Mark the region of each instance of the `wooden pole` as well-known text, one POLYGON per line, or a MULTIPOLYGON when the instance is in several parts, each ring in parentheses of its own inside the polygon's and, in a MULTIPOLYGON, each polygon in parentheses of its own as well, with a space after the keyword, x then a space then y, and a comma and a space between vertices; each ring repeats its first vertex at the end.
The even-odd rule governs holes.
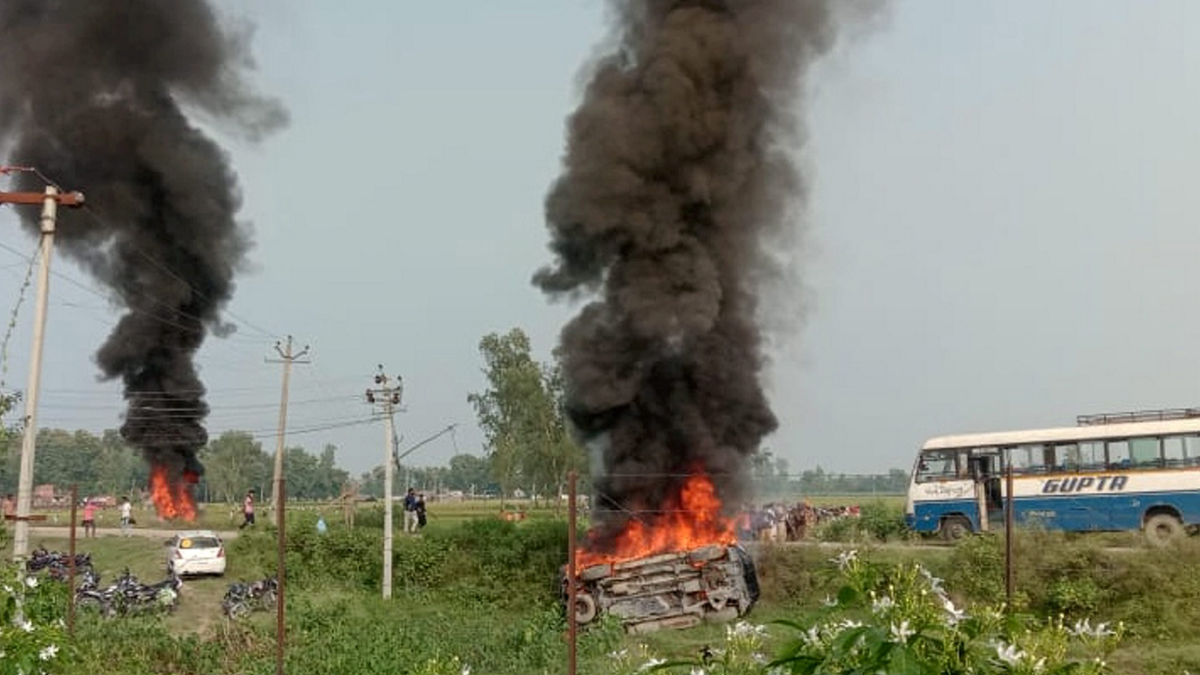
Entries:
POLYGON ((1014 574, 1014 497, 1013 493, 1014 487, 1013 468, 1010 450, 1006 470, 1005 519, 1005 545, 1006 549, 1005 566, 1006 604, 1008 611, 1012 611, 1015 581, 1014 574))
POLYGON ((73 635, 75 620, 75 588, 76 566, 76 520, 78 496, 77 484, 72 484, 71 489, 71 499, 68 570, 68 592, 67 629, 68 635, 73 635))
POLYGON ((576 490, 577 472, 571 471, 568 475, 568 563, 567 577, 568 593, 567 613, 568 635, 568 675, 576 675, 576 651, 577 633, 576 610, 576 521, 577 515, 576 490))
POLYGON ((285 479, 279 475, 276 479, 275 493, 276 497, 276 516, 278 545, 276 627, 277 634, 276 647, 276 675, 284 675, 285 631, 285 585, 286 569, 285 502, 286 504, 285 479))

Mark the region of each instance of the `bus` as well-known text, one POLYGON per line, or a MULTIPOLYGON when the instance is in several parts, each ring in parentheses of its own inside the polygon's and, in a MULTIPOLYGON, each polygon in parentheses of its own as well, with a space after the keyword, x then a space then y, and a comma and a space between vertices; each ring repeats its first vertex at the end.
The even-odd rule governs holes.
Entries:
POLYGON ((1075 427, 1054 428, 936 437, 923 444, 912 472, 906 502, 906 521, 912 530, 954 540, 972 533, 1002 528, 1008 500, 1006 474, 1011 469, 1014 522, 1070 532, 1142 530, 1150 542, 1161 545, 1200 525, 1200 408, 1190 408, 1079 416, 1075 427))

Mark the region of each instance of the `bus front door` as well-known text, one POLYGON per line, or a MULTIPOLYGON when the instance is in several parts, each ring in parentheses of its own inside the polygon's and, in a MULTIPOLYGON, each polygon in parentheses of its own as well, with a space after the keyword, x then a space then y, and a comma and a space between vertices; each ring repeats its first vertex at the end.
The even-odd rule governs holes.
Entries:
POLYGON ((977 507, 979 515, 978 531, 989 531, 993 523, 998 525, 1003 523, 1003 505, 1001 489, 1001 483, 1000 458, 998 453, 973 455, 970 460, 971 473, 975 484, 975 494, 977 507))

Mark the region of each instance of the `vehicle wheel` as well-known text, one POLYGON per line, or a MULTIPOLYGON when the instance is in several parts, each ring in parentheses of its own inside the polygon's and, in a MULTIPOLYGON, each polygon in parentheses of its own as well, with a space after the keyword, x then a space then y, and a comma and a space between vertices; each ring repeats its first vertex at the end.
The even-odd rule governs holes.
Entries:
POLYGON ((597 608, 595 600, 590 594, 584 593, 576 594, 575 618, 577 624, 585 624, 595 620, 597 613, 597 608))
POLYGON ((970 523, 964 516, 949 516, 942 519, 940 531, 942 538, 948 541, 957 541, 971 534, 972 528, 970 523))
POLYGON ((268 590, 262 595, 261 602, 264 607, 268 609, 272 609, 276 607, 277 599, 277 593, 273 590, 268 590))
POLYGON ((100 611, 102 608, 102 604, 98 598, 90 596, 85 596, 76 599, 76 609, 82 611, 100 611))
POLYGON ((228 613, 232 619, 240 619, 247 616, 251 613, 251 609, 245 602, 236 602, 230 606, 228 613))
POLYGON ((1144 531, 1149 543, 1156 546, 1164 546, 1184 535, 1184 527, 1180 520, 1172 514, 1160 513, 1147 519, 1144 526, 1144 531))

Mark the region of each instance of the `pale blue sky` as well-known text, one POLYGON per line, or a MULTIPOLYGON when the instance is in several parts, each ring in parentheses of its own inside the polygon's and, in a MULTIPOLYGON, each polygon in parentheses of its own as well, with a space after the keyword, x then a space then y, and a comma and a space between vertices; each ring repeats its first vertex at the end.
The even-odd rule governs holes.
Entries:
MULTIPOLYGON (((1076 413, 1199 404, 1200 319, 1194 313, 1200 194, 1190 184, 1200 172, 1200 51, 1200 6, 1185 0, 994 1, 910 0, 896 3, 871 33, 856 35, 820 66, 808 112, 813 195, 803 276, 808 287, 788 295, 812 303, 804 326, 781 338, 767 380, 782 428, 767 444, 795 467, 866 473, 910 464, 916 445, 934 434, 1072 423, 1076 413)), ((435 3, 295 0, 223 1, 223 8, 257 23, 258 82, 291 109, 292 127, 254 148, 223 137, 234 157, 256 233, 255 270, 242 276, 232 310, 260 327, 312 344, 315 364, 295 369, 291 429, 366 417, 368 406, 351 398, 367 387, 376 362, 405 377, 407 408, 398 425, 410 442, 458 421, 457 450, 479 453, 481 441, 465 394, 482 386, 476 343, 488 331, 525 326, 545 357, 571 308, 549 305, 527 280, 548 259, 541 211, 543 194, 557 173, 565 118, 577 100, 579 68, 605 32, 600 0, 441 0, 435 3)), ((118 424, 119 388, 95 383, 91 355, 114 318, 97 297, 55 278, 48 332, 42 424, 99 429, 118 424)), ((233 427, 261 430, 272 448, 280 370, 262 362, 272 343, 246 327, 234 340, 210 340, 201 357, 214 411, 210 431, 233 427)), ((338 443, 343 464, 358 472, 381 462, 383 431, 372 425, 290 437, 290 444, 338 443)), ((31 312, 26 304, 12 349, 8 387, 24 387, 31 312)), ((0 310, 11 310, 20 273, 15 256, 0 250, 0 310)), ((34 242, 0 211, 0 242, 28 252, 34 242)), ((416 463, 443 463, 457 448, 447 438, 421 450, 416 463)), ((85 274, 59 257, 54 269, 81 281, 85 274)))

